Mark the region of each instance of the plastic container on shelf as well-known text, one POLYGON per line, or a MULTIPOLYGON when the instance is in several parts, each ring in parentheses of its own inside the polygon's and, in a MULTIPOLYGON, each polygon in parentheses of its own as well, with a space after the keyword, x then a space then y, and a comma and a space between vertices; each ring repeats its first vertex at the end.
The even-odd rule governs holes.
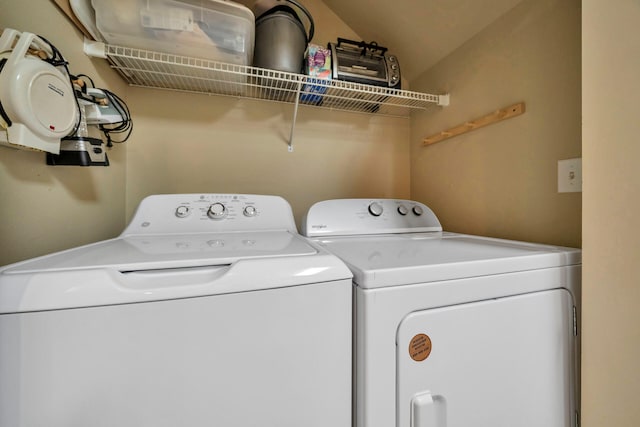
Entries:
POLYGON ((240 4, 231 1, 207 0, 91 0, 96 14, 96 26, 108 44, 206 59, 240 65, 251 65, 253 61, 255 18, 251 10, 240 4))

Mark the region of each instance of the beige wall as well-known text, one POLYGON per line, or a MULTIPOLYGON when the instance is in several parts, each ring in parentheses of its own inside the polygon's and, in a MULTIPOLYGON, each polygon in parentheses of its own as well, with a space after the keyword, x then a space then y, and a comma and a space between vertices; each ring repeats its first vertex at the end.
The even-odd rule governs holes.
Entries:
MULTIPOLYGON (((0 148, 0 214, 4 220, 0 225, 0 265, 117 235, 141 199, 149 194, 179 192, 209 192, 264 193, 281 195, 290 201, 298 220, 313 202, 327 198, 350 197, 409 197, 409 119, 377 117, 302 107, 298 113, 293 153, 288 153, 286 142, 289 135, 293 110, 289 105, 139 88, 128 88, 104 60, 89 60, 82 52, 82 38, 50 1, 0 1, 0 25, 38 33, 52 40, 72 64, 72 72, 89 74, 96 79, 99 86, 108 88, 124 98, 131 110, 134 121, 134 132, 127 144, 115 146, 109 153, 111 166, 106 168, 52 167, 44 165, 44 154, 0 148)), ((319 0, 304 1, 315 19, 318 30, 314 42, 322 44, 339 36, 358 37, 319 0)))
POLYGON ((409 179, 409 119, 388 118, 307 108, 300 108, 295 129, 292 154, 287 151, 293 110, 290 105, 204 96, 133 88, 130 106, 135 113, 136 139, 129 145, 127 171, 127 211, 130 216, 142 197, 154 193, 177 192, 223 192, 280 195, 290 202, 298 220, 313 202, 328 198, 351 197, 408 197, 409 179))
POLYGON ((583 0, 583 63, 583 177, 584 181, 583 232, 583 385, 582 426, 587 427, 615 426, 620 427, 634 427, 639 424, 640 412, 637 397, 640 393, 640 285, 640 233, 638 223, 640 212, 640 142, 640 124, 637 101, 640 96, 640 3, 636 0, 619 0, 614 3, 591 0, 583 0))
POLYGON ((580 87, 580 0, 525 0, 414 82, 412 88, 419 91, 451 92, 451 105, 439 111, 412 115, 411 138, 411 196, 432 206, 447 230, 571 246, 581 246, 581 193, 557 193, 557 160, 581 157, 580 87), (431 146, 422 146, 422 140, 428 136, 520 101, 525 101, 527 112, 523 115, 431 146))
MULTIPOLYGON (((111 163, 111 167, 53 167, 45 165, 45 154, 0 147, 0 249, 0 265, 113 236, 124 227, 126 149, 118 146, 108 153, 111 163)), ((67 20, 50 1, 40 0, 36 1, 0 0, 0 28, 7 27, 39 34, 50 40, 62 53, 69 62, 72 73, 83 73, 91 76, 98 87, 106 87, 126 96, 124 84, 108 67, 105 61, 92 61, 82 53, 82 39, 80 33, 69 24, 67 20)))

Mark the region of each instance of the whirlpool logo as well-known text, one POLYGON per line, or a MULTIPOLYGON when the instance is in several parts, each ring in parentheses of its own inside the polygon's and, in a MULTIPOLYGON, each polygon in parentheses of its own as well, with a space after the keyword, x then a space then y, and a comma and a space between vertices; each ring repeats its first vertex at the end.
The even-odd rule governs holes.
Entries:
POLYGON ((323 224, 315 224, 317 225, 312 225, 311 228, 313 229, 317 229, 319 230, 327 228, 327 225, 323 224))

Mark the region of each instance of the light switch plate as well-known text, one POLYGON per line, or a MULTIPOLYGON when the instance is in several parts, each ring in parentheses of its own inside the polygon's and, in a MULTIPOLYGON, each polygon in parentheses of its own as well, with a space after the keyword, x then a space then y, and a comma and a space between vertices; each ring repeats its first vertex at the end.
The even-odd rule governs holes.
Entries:
POLYGON ((575 192, 582 192, 582 171, 581 158, 573 158, 575 159, 558 160, 558 193, 575 192))

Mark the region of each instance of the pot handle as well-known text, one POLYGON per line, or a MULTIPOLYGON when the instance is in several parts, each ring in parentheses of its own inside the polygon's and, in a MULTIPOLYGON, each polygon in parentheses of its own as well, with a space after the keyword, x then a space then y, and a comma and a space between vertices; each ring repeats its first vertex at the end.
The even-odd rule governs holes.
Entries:
POLYGON ((314 22, 312 17, 309 11, 301 4, 298 1, 294 0, 284 0, 294 5, 300 9, 306 15, 308 20, 310 24, 309 33, 307 39, 307 43, 310 43, 313 37, 315 28, 314 27, 314 22))

